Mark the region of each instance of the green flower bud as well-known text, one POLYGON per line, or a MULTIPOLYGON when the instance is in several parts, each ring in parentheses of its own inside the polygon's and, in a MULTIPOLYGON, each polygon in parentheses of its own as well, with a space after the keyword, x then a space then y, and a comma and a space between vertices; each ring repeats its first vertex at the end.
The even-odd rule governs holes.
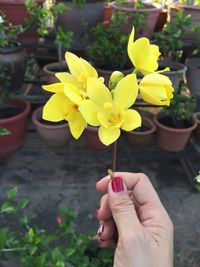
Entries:
POLYGON ((118 71, 114 71, 111 75, 110 77, 109 84, 109 88, 110 90, 114 90, 117 84, 120 80, 124 78, 124 74, 122 72, 118 71))

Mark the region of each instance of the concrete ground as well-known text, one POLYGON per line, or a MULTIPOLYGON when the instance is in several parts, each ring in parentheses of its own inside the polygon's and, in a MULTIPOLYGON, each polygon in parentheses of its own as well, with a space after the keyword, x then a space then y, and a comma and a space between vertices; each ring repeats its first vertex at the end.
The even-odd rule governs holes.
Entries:
MULTIPOLYGON (((13 156, 6 159, 0 160, 0 203, 5 197, 5 193, 11 186, 17 185, 20 197, 28 197, 31 201, 30 209, 37 213, 38 217, 42 224, 46 225, 50 228, 54 226, 58 203, 64 202, 76 212, 78 216, 77 225, 81 230, 86 232, 97 229, 98 224, 95 218, 95 212, 101 195, 95 191, 95 182, 106 174, 106 170, 110 166, 111 160, 111 152, 96 152, 90 149, 86 143, 84 137, 77 141, 73 140, 62 156, 57 155, 48 148, 40 139, 36 132, 29 132, 24 147, 13 156)), ((145 172, 150 178, 173 221, 175 230, 175 267, 190 267, 195 258, 200 255, 200 194, 192 190, 187 180, 186 174, 179 161, 175 158, 171 158, 164 156, 158 152, 134 150, 128 146, 122 138, 119 144, 118 152, 117 169, 122 171, 141 172, 145 172)), ((200 168, 200 156, 192 159, 192 164, 196 174, 200 168)))

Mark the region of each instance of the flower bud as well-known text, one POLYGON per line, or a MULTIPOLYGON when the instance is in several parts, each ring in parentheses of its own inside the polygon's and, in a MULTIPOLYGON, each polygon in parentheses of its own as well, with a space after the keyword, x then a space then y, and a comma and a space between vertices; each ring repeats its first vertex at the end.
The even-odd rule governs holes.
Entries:
POLYGON ((122 72, 118 71, 114 71, 111 75, 110 77, 109 84, 109 88, 110 90, 114 90, 117 84, 120 80, 124 78, 124 74, 122 72))

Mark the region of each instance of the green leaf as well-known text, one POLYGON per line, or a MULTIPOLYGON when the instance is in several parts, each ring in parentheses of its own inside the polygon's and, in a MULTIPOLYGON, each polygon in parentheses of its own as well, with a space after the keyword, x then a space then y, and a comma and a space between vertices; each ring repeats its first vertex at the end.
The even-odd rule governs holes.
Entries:
POLYGON ((10 213, 8 214, 12 213, 15 213, 16 212, 16 208, 10 203, 9 202, 5 202, 1 207, 1 208, 0 212, 3 213, 10 213))
POLYGON ((8 228, 3 228, 1 229, 0 230, 0 250, 2 250, 4 248, 6 240, 7 240, 8 234, 8 228))
POLYGON ((59 261, 56 263, 56 267, 65 267, 65 263, 61 261, 59 261))
POLYGON ((11 200, 15 198, 17 194, 17 187, 13 187, 12 189, 8 191, 7 196, 9 200, 11 200))
POLYGON ((1 128, 0 126, 0 136, 7 135, 11 134, 12 133, 8 130, 4 128, 1 128))
POLYGON ((30 201, 28 199, 24 198, 23 198, 19 200, 18 205, 19 208, 23 209, 27 207, 30 201))

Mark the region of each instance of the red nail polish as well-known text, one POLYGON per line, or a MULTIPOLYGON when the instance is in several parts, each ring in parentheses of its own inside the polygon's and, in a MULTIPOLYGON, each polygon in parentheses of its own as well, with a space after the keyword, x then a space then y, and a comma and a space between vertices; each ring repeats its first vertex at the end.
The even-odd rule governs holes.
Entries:
POLYGON ((115 177, 114 177, 112 181, 112 186, 113 192, 119 192, 124 191, 124 187, 122 178, 119 176, 115 177))

